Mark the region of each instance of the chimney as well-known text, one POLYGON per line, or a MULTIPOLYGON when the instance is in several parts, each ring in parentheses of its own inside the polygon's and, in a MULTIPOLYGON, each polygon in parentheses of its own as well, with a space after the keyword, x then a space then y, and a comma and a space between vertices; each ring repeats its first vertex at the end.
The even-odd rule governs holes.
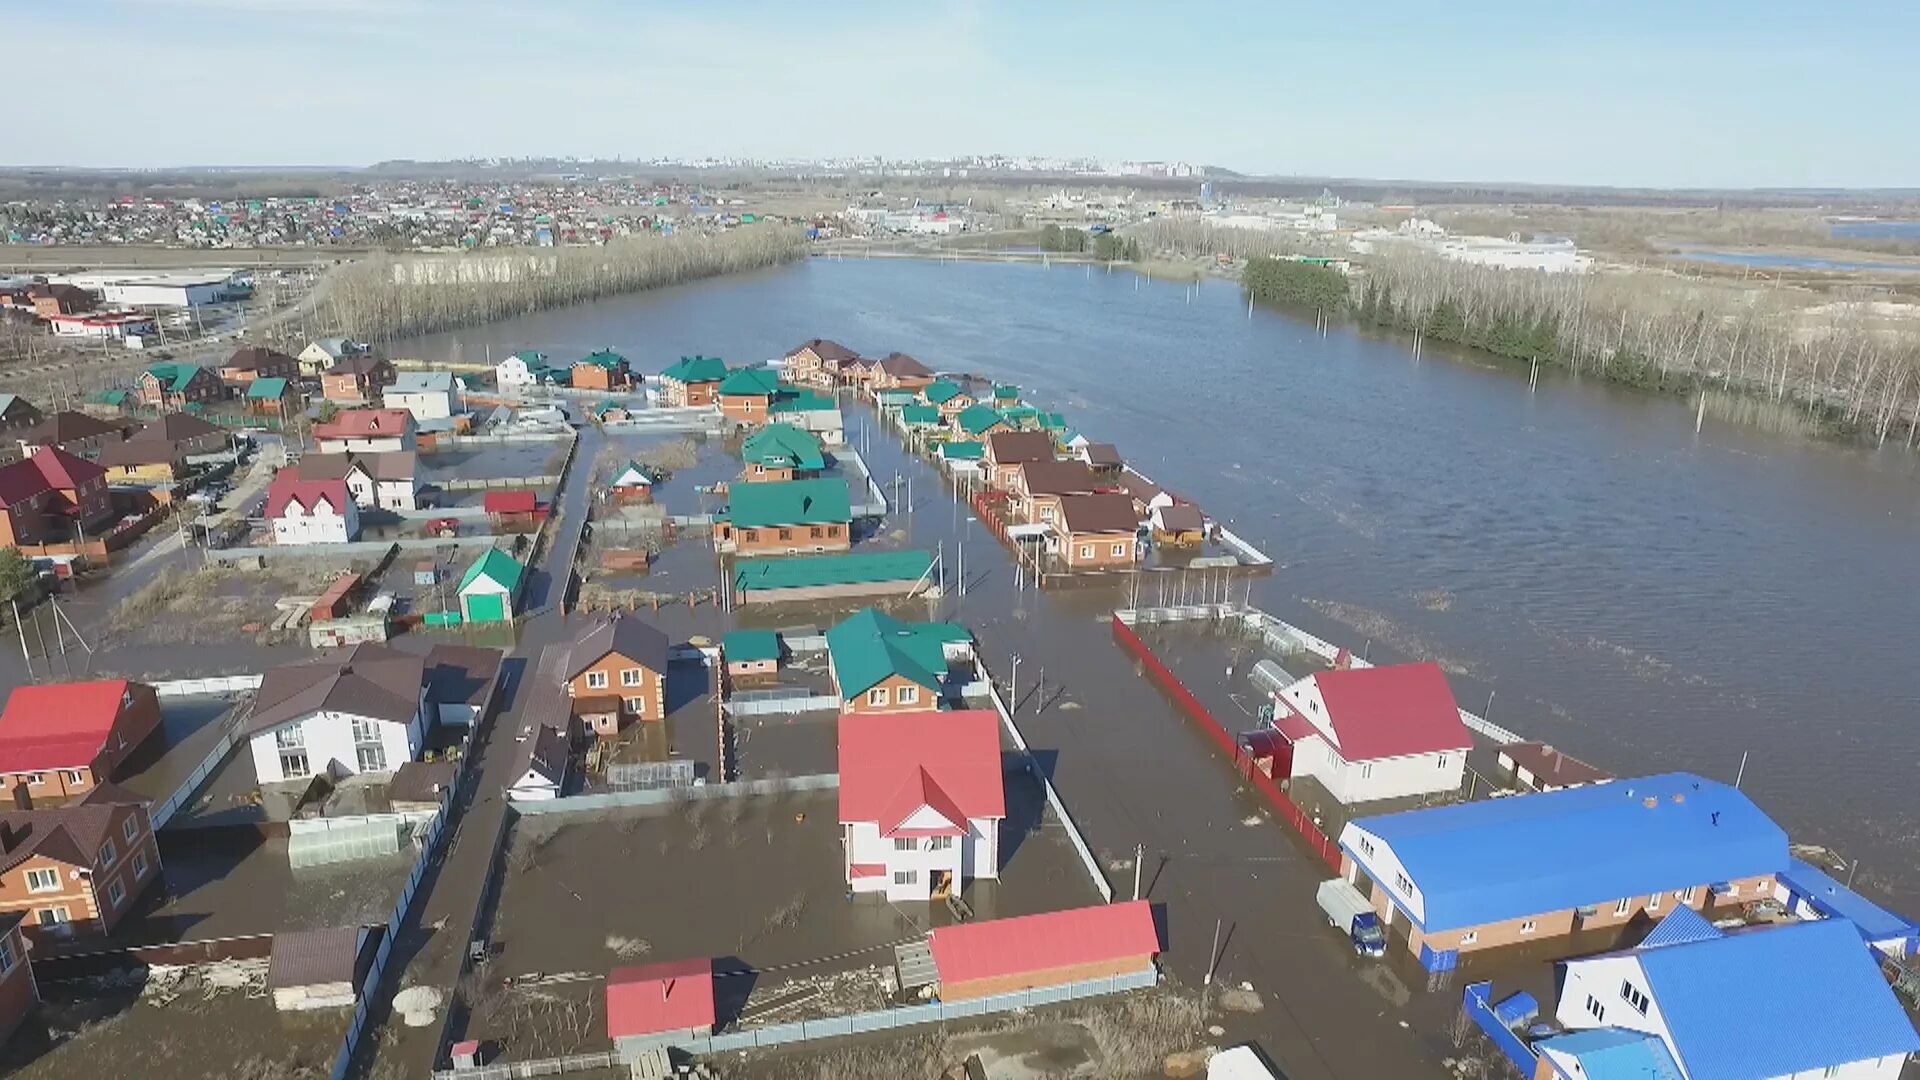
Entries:
POLYGON ((16 808, 23 811, 29 811, 33 809, 32 798, 30 791, 26 783, 23 782, 15 785, 13 792, 13 799, 16 808))
POLYGON ((0 853, 11 852, 17 845, 22 836, 12 822, 0 822, 0 853))

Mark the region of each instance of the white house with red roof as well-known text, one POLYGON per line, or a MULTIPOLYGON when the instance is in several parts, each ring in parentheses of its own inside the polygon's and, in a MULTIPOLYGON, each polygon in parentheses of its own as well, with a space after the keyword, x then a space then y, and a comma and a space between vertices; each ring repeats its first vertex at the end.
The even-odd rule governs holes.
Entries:
POLYGON ((630 1064, 650 1050, 711 1035, 717 1016, 712 959, 701 958, 614 969, 607 978, 606 1005, 608 1035, 620 1060, 630 1064))
POLYGON ((1321 672, 1298 681, 1275 694, 1276 714, 1272 725, 1291 747, 1291 766, 1283 771, 1276 760, 1276 776, 1313 777, 1343 804, 1446 792, 1460 788, 1471 739, 1445 677, 1438 665, 1431 662, 1380 667, 1347 668, 1321 672))
POLYGON ((275 543, 279 545, 302 545, 349 542, 357 537, 360 526, 358 508, 345 480, 341 478, 306 480, 296 470, 284 470, 277 474, 269 487, 266 514, 271 526, 275 543))
POLYGON ((418 428, 413 414, 405 409, 370 408, 342 410, 331 422, 314 425, 313 436, 317 452, 385 453, 416 450, 418 428))
POLYGON ((838 734, 839 802, 846 876, 852 893, 882 893, 891 901, 930 901, 957 891, 971 878, 998 878, 998 828, 1006 813, 998 721, 994 712, 974 711, 898 714, 847 714, 840 717, 838 734))

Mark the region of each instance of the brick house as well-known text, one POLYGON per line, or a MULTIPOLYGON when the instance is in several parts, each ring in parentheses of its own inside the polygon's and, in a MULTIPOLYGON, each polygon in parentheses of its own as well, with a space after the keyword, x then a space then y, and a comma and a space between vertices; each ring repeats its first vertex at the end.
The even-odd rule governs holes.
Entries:
POLYGON ((0 811, 0 912, 24 914, 26 936, 36 940, 109 933, 133 906, 139 895, 159 877, 160 859, 145 799, 110 783, 99 785, 79 802, 57 808, 0 811))
POLYGON ((980 440, 994 433, 1016 430, 1014 425, 1000 412, 987 405, 975 403, 960 410, 952 416, 951 428, 959 436, 980 440))
POLYGON ((977 404, 976 399, 953 382, 941 378, 920 390, 921 401, 937 409, 943 421, 950 421, 961 412, 977 404))
POLYGON ((220 366, 219 377, 230 386, 244 387, 261 378, 296 379, 299 374, 299 360, 279 351, 259 346, 247 346, 237 350, 220 366))
POLYGON ((575 388, 593 389, 609 391, 626 390, 632 386, 633 380, 631 369, 625 357, 609 350, 601 350, 588 355, 574 364, 571 370, 571 386, 575 388))
POLYGON ((175 411, 160 416, 129 433, 127 440, 162 441, 174 445, 186 456, 217 453, 228 448, 232 437, 226 429, 191 414, 175 411))
POLYGON ((1100 569, 1131 568, 1138 557, 1137 521, 1131 500, 1120 494, 1065 495, 1058 499, 1058 516, 1053 522, 1053 544, 1063 562, 1073 569, 1100 569))
POLYGON ((863 382, 873 391, 888 390, 904 390, 916 393, 935 381, 934 372, 916 359, 903 353, 895 352, 865 365, 863 382))
POLYGON ((846 482, 838 477, 779 482, 740 484, 729 488, 729 506, 714 522, 714 537, 717 550, 745 555, 843 551, 851 546, 851 511, 846 482))
POLYGON ((52 447, 41 447, 26 459, 0 468, 0 546, 35 545, 72 539, 76 529, 96 534, 113 515, 105 468, 52 447))
POLYGON ((28 296, 36 315, 45 318, 54 316, 79 314, 93 309, 96 301, 93 295, 85 289, 69 284, 36 284, 29 288, 28 296))
POLYGON ((857 354, 839 343, 825 339, 811 339, 786 354, 786 375, 792 382, 828 386, 834 386, 856 381, 855 369, 861 360, 857 354))
POLYGON ((26 912, 17 911, 0 915, 0 1044, 16 1030, 39 1002, 36 982, 31 967, 27 943, 22 931, 26 912))
POLYGON ((397 371, 393 364, 383 358, 362 354, 345 356, 334 362, 321 377, 323 399, 342 404, 362 404, 376 401, 383 390, 397 380, 397 371))
POLYGON ((257 378, 247 385, 245 400, 247 412, 257 415, 287 417, 298 411, 302 402, 295 380, 282 378, 257 378))
POLYGON ((418 426, 412 414, 404 409, 343 409, 329 422, 315 425, 312 432, 317 452, 387 453, 418 450, 418 426))
POLYGON ((630 720, 657 722, 665 720, 668 638, 662 631, 637 617, 629 615, 594 620, 566 648, 561 676, 572 704, 572 713, 598 736, 612 737, 630 720))
POLYGON ((19 806, 23 791, 29 806, 56 806, 79 800, 101 784, 118 778, 124 762, 160 728, 161 712, 152 686, 126 680, 103 680, 90 682, 24 685, 13 690, 0 717, 0 785, 4 785, 7 801, 19 806))
POLYGON ((830 677, 840 698, 842 714, 898 714, 930 711, 942 708, 948 698, 955 696, 973 660, 973 636, 965 627, 951 623, 907 623, 871 608, 859 612, 830 629, 826 635, 830 677))
POLYGON ((727 378, 729 373, 724 360, 716 357, 693 356, 681 358, 678 362, 662 371, 658 377, 661 389, 662 404, 674 407, 704 406, 716 403, 718 387, 727 378))
POLYGON ((108 473, 112 482, 123 483, 165 485, 177 481, 187 473, 186 453, 176 444, 162 439, 131 439, 106 445, 98 454, 97 461, 108 473))
POLYGON ((142 404, 154 408, 181 408, 188 404, 213 402, 221 399, 225 393, 225 384, 212 371, 196 365, 175 363, 164 363, 151 366, 142 372, 136 383, 136 393, 142 404))
POLYGON ((27 399, 17 394, 0 394, 0 442, 12 441, 17 438, 24 442, 27 434, 42 425, 45 419, 42 412, 27 399))
POLYGON ((1154 957, 1162 948, 1150 901, 1135 900, 1025 916, 972 922, 935 928, 927 936, 938 979, 938 995, 942 1002, 956 1002, 1033 989, 1154 972, 1154 957))
POLYGON ((1006 809, 998 716, 989 710, 883 715, 842 715, 838 721, 839 809, 846 880, 850 893, 877 893, 894 902, 940 900, 960 893, 968 880, 999 878, 999 828, 1006 809))
POLYGON ((1099 490, 1100 484, 1083 462, 1049 458, 1023 462, 1012 469, 1007 490, 1012 497, 1017 512, 1027 523, 1050 524, 1056 520, 1061 497, 1072 495, 1089 495, 1099 490))
POLYGON ((989 484, 993 489, 1004 491, 1011 489, 1015 473, 1021 465, 1031 462, 1055 461, 1056 453, 1052 439, 1044 432, 998 432, 990 434, 984 440, 985 449, 983 458, 989 484))
POLYGON ((810 433, 788 424, 774 423, 766 426, 745 439, 742 446, 742 457, 746 467, 741 477, 743 483, 779 482, 813 477, 826 467, 821 441, 810 433))
POLYGON ((717 398, 722 414, 739 426, 756 426, 768 422, 772 402, 782 392, 779 373, 767 368, 751 368, 732 372, 718 385, 717 398))
POLYGON ((118 442, 126 436, 128 425, 100 419, 83 412, 64 410, 48 416, 19 434, 19 445, 23 453, 30 453, 42 446, 52 446, 71 454, 90 457, 96 455, 107 445, 118 442))

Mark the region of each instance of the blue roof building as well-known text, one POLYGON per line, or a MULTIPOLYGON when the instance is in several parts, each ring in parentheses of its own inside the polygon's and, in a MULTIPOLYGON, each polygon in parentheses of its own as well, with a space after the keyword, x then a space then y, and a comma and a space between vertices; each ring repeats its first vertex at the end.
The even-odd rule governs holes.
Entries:
POLYGON ((1342 831, 1339 844, 1352 865, 1354 881, 1363 874, 1388 901, 1387 922, 1404 917, 1413 925, 1408 943, 1432 970, 1452 967, 1458 952, 1614 926, 1679 905, 1700 906, 1719 900, 1770 894, 1775 878, 1789 867, 1786 833, 1739 790, 1692 774, 1678 773, 1353 820, 1342 831))
POLYGON ((1844 919, 1854 924, 1867 942, 1897 958, 1920 951, 1920 927, 1910 920, 1887 910, 1848 888, 1817 867, 1798 859, 1793 859, 1789 869, 1779 877, 1788 894, 1788 904, 1796 914, 1844 919))
POLYGON ((1569 1080, 1685 1080, 1684 1075, 1663 1042, 1656 1036, 1634 1031, 1609 1028, 1587 1030, 1540 1040, 1533 1048, 1569 1080))

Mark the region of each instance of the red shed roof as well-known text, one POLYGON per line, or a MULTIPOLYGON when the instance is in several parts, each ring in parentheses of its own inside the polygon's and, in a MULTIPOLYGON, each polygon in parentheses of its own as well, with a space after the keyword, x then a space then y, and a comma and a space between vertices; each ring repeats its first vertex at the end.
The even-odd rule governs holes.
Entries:
POLYGON ((929 935, 932 955, 941 983, 952 984, 1138 958, 1147 960, 1160 950, 1160 940, 1149 901, 1139 900, 1014 918, 960 924, 934 929, 929 935))
POLYGON ((21 686, 12 692, 0 717, 0 773, 15 773, 90 766, 108 742, 131 684, 125 679, 21 686))
POLYGON ((488 513, 534 513, 538 507, 537 494, 529 490, 486 492, 483 501, 483 508, 488 513))
POLYGON ((1311 677, 1319 691, 1342 759, 1349 762, 1399 757, 1468 748, 1472 743, 1444 675, 1437 663, 1423 663, 1319 672, 1311 677))
POLYGON ((607 1012, 609 1039, 642 1036, 714 1026, 716 1016, 712 959, 700 958, 616 969, 609 974, 607 985, 607 1012))
POLYGON ((946 818, 991 818, 1005 817, 998 719, 993 711, 968 711, 842 716, 838 724, 838 755, 841 780, 839 799, 841 823, 876 822, 888 836, 922 807, 930 807, 946 818))

